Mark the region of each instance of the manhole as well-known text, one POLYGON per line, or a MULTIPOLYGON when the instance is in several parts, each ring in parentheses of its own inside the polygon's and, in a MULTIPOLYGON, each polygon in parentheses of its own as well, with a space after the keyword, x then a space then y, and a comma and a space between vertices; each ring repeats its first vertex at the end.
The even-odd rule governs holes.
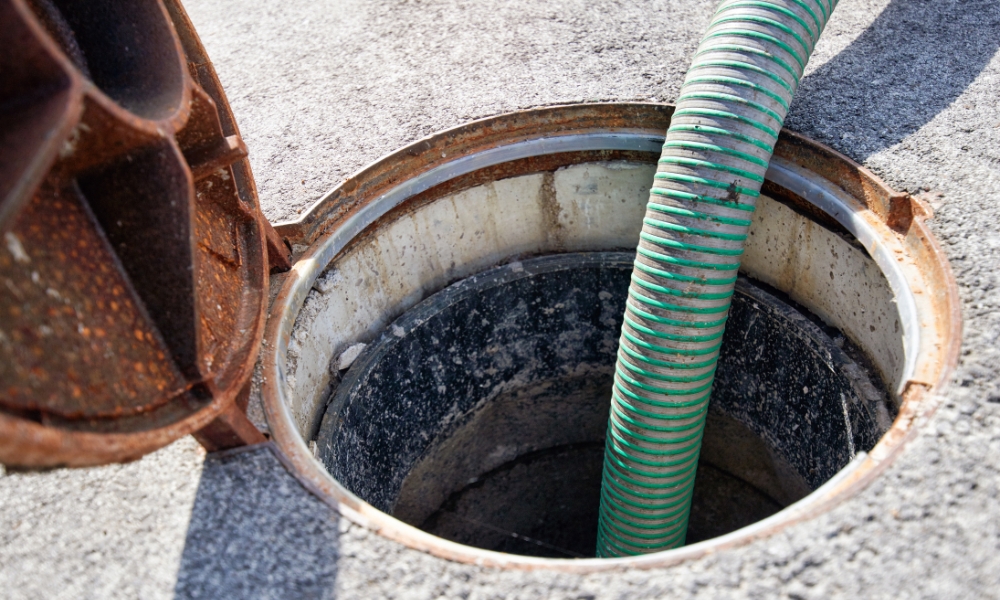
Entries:
POLYGON ((672 109, 663 105, 626 104, 556 107, 496 117, 436 135, 376 163, 323 198, 302 220, 278 227, 302 257, 287 277, 273 305, 263 368, 263 395, 271 433, 299 478, 347 516, 377 529, 382 535, 444 557, 486 565, 587 570, 623 564, 657 565, 749 540, 820 512, 864 486, 897 454, 929 405, 927 391, 943 382, 955 361, 960 328, 951 274, 923 220, 928 213, 907 195, 894 193, 866 170, 828 149, 786 131, 776 149, 752 230, 728 336, 728 349, 717 379, 689 541, 703 540, 681 549, 628 559, 561 560, 554 557, 591 556, 610 373, 627 274, 659 149, 672 109), (369 345, 346 374, 340 372, 342 354, 360 343, 369 345), (576 320, 545 314, 559 304, 575 303, 576 320), (547 349, 535 338, 544 330, 563 343, 547 349))

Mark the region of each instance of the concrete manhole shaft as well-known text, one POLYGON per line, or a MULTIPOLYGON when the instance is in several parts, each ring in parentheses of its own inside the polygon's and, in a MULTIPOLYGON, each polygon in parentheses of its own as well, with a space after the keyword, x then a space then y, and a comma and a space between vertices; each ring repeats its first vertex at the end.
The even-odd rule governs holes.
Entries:
MULTIPOLYGON (((559 254, 509 263, 456 283, 407 311, 366 348, 337 386, 317 437, 318 455, 335 478, 372 505, 430 533, 479 548, 555 558, 593 556, 614 361, 633 257, 627 252, 559 254)), ((706 425, 702 458, 684 493, 695 496, 687 543, 718 536, 758 521, 803 498, 846 466, 859 452, 870 450, 890 424, 885 395, 878 392, 869 375, 840 348, 851 343, 840 336, 835 340, 790 305, 745 279, 737 284, 710 407, 687 419, 706 425)), ((677 504, 684 498, 671 497, 662 502, 677 504)), ((628 419, 613 411, 612 419, 628 419)))

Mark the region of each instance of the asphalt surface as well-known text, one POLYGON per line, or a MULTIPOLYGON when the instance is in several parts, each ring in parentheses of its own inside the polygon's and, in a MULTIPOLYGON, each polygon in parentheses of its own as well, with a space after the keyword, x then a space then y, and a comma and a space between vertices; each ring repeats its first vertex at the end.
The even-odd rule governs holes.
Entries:
MULTIPOLYGON (((130 465, 0 476, 0 596, 16 598, 240 598, 244 597, 531 598, 785 597, 798 598, 1000 598, 1000 245, 1000 4, 993 0, 842 0, 811 62, 786 124, 866 164, 897 189, 927 192, 937 215, 930 223, 949 257, 959 284, 965 321, 963 353, 953 383, 937 397, 940 407, 905 453, 869 488, 825 515, 752 544, 668 569, 604 573, 584 577, 543 572, 503 572, 443 561, 401 546, 340 518, 296 483, 267 448, 209 459, 189 438, 130 465)), ((266 211, 271 220, 290 219, 353 171, 408 142, 471 119, 539 105, 596 100, 670 100, 675 97, 693 49, 714 8, 715 0, 506 2, 314 0, 256 1, 190 0, 187 7, 219 72, 245 136, 266 211)))

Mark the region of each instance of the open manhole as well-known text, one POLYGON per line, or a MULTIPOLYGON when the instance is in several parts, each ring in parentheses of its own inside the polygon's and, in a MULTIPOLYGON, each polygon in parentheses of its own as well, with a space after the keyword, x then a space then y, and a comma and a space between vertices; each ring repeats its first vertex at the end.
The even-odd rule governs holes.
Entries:
POLYGON ((332 192, 298 222, 277 226, 302 257, 282 285, 273 306, 263 367, 263 397, 271 434, 301 479, 342 511, 393 539, 444 557, 483 564, 586 570, 623 563, 659 564, 749 540, 822 511, 862 487, 899 452, 930 389, 943 381, 957 357, 957 305, 950 273, 923 221, 927 213, 908 196, 892 192, 870 173, 827 148, 786 132, 781 136, 754 220, 709 410, 686 548, 625 559, 557 560, 593 556, 610 385, 631 259, 671 106, 629 104, 556 107, 497 117, 439 134, 376 163, 332 192))

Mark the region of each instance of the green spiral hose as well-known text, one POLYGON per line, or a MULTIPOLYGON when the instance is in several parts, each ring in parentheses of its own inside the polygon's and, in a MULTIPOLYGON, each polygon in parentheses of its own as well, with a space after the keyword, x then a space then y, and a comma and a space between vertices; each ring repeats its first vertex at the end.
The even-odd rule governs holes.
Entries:
POLYGON ((723 332, 751 218, 778 135, 804 68, 838 0, 724 0, 715 14, 687 73, 663 149, 642 228, 624 319, 615 376, 605 454, 597 548, 599 557, 634 555, 677 547, 684 544, 702 435, 723 332))

